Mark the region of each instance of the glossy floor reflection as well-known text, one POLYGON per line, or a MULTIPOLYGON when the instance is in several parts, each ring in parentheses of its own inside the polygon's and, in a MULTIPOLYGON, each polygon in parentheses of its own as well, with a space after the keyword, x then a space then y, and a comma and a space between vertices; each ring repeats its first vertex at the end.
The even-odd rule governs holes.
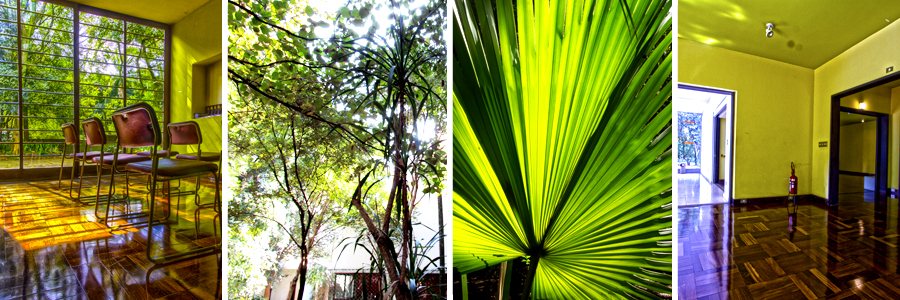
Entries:
POLYGON ((898 204, 895 198, 882 203, 865 202, 864 193, 849 193, 841 196, 838 208, 829 208, 821 204, 799 203, 795 215, 789 215, 787 204, 779 203, 735 207, 728 205, 714 205, 679 208, 678 272, 679 276, 679 299, 900 299, 900 283, 898 247, 900 236, 898 229, 898 204), (794 218, 797 226, 789 225, 794 218))
POLYGON ((725 202, 723 195, 723 190, 721 186, 709 183, 698 173, 690 173, 686 174, 674 174, 676 182, 677 206, 701 205, 706 204, 721 203, 725 202))
MULTIPOLYGON (((146 257, 148 227, 144 226, 127 230, 110 230, 96 221, 93 206, 80 206, 67 198, 68 193, 56 190, 56 181, 0 184, 0 228, 0 299, 215 299, 220 292, 219 260, 216 254, 195 259, 154 271, 148 285, 144 278, 147 270, 154 265, 146 257)), ((220 233, 222 228, 213 227, 215 212, 208 209, 200 211, 199 230, 195 230, 193 195, 173 202, 172 216, 166 224, 155 226, 153 230, 154 242, 151 246, 154 254, 169 253, 218 243, 220 239, 213 232, 220 233)), ((130 210, 140 210, 147 195, 141 180, 131 187, 132 202, 112 206, 115 214, 130 210)), ((201 203, 213 201, 213 183, 203 180, 201 190, 201 203)), ((181 190, 193 189, 192 180, 183 180, 181 190)), ((168 200, 163 196, 158 207, 164 207, 168 200)))

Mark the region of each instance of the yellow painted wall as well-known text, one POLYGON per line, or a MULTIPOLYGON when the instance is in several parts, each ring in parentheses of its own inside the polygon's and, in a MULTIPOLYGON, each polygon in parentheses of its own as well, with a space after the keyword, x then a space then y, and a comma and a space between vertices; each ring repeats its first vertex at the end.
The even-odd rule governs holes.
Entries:
MULTIPOLYGON (((199 124, 203 133, 203 151, 221 151, 222 147, 221 116, 192 119, 192 64, 205 60, 215 55, 221 55, 222 39, 222 1, 209 1, 182 19, 173 26, 172 51, 171 112, 171 122, 179 122, 193 120, 199 124)), ((173 146, 174 150, 184 152, 196 152, 196 146, 185 150, 185 146, 173 146)))
POLYGON ((891 90, 887 88, 874 88, 860 93, 854 94, 840 99, 840 105, 843 107, 858 108, 860 103, 866 103, 866 109, 864 110, 882 113, 889 114, 891 110, 891 90))
POLYGON ((206 67, 207 91, 206 90, 207 99, 207 105, 222 104, 223 97, 222 90, 222 61, 220 60, 206 67))
POLYGON ((839 170, 866 173, 875 173, 876 162, 876 144, 877 122, 866 122, 841 126, 840 139, 841 137, 840 148, 839 170))
MULTIPOLYGON (((828 141, 830 137, 830 116, 831 96, 835 94, 887 75, 884 70, 890 66, 900 68, 900 28, 900 22, 893 22, 823 65, 815 69, 814 84, 814 101, 812 138, 813 142, 822 141, 828 141)), ((822 197, 827 197, 828 183, 829 147, 812 147, 812 194, 822 197)), ((897 177, 889 178, 889 188, 897 188, 897 177)), ((896 174, 896 159, 894 161, 891 173, 896 174)), ((892 136, 897 135, 896 131, 892 132, 892 136)))
POLYGON ((794 162, 798 179, 799 194, 810 194, 811 149, 815 146, 811 138, 813 83, 813 70, 785 63, 707 45, 683 39, 678 39, 678 74, 680 82, 736 91, 735 105, 734 160, 734 199, 779 196, 786 196, 790 171, 790 163, 794 162))

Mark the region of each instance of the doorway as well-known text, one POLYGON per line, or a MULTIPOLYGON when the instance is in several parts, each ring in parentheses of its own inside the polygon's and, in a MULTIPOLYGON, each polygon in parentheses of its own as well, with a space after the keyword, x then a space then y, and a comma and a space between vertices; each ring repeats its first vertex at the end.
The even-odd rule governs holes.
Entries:
POLYGON ((838 145, 839 149, 839 174, 838 187, 840 196, 843 200, 852 198, 867 202, 874 202, 876 189, 875 185, 877 172, 876 154, 877 142, 878 116, 859 114, 842 110, 840 117, 840 138, 842 142, 838 145))
POLYGON ((686 206, 730 203, 733 196, 733 123, 734 91, 683 84, 679 84, 676 91, 676 98, 673 104, 678 117, 676 121, 678 159, 675 163, 675 170, 677 201, 679 206, 686 206))
POLYGON ((863 200, 877 203, 885 201, 889 194, 888 177, 892 168, 896 170, 896 164, 889 167, 889 156, 899 156, 897 150, 889 150, 889 144, 892 138, 897 140, 896 133, 894 137, 889 135, 889 124, 893 94, 900 96, 900 71, 834 95, 832 97, 829 161, 828 196, 827 202, 828 206, 838 206, 840 198, 853 199, 855 195, 849 194, 843 194, 848 188, 852 190, 854 185, 863 184, 863 190, 867 185, 872 194, 863 200), (875 122, 868 127, 874 127, 875 138, 871 145, 874 149, 874 168, 868 168, 864 171, 849 170, 847 160, 855 160, 860 157, 846 156, 844 152, 853 151, 845 143, 855 143, 851 136, 841 133, 849 129, 843 127, 842 117, 845 120, 851 118, 860 123, 869 122, 875 122))
POLYGON ((724 189, 726 180, 725 171, 725 167, 727 164, 727 159, 729 152, 729 148, 727 143, 728 139, 726 135, 727 131, 724 127, 727 122, 726 114, 723 107, 723 110, 716 114, 713 120, 714 140, 713 147, 714 151, 713 160, 712 183, 717 185, 724 189))

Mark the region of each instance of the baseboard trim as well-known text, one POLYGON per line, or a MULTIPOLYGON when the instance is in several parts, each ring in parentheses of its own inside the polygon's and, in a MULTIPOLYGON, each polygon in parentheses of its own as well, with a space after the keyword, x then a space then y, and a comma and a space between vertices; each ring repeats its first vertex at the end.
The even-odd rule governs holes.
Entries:
MULTIPOLYGON (((756 205, 770 203, 784 202, 788 201, 788 196, 777 196, 773 197, 746 198, 738 199, 734 199, 733 203, 736 206, 752 205, 756 205)), ((798 202, 802 201, 813 202, 828 203, 825 199, 817 196, 808 194, 802 195, 796 195, 798 202)))

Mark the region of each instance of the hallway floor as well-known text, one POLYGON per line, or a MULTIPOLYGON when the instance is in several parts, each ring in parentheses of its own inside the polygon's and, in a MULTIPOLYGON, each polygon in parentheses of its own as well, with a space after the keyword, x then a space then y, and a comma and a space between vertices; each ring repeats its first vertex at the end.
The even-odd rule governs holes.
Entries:
POLYGON ((709 183, 698 173, 688 173, 686 174, 674 174, 676 180, 677 204, 679 207, 684 206, 709 204, 726 202, 723 197, 723 188, 719 185, 709 183))
MULTIPOLYGON (((219 264, 217 255, 209 255, 154 271, 148 286, 145 280, 146 271, 154 265, 146 258, 148 226, 124 230, 110 230, 96 220, 93 206, 80 206, 68 198, 68 193, 57 190, 57 181, 0 184, 0 292, 0 299, 214 299, 219 291, 219 264)), ((215 244, 219 241, 212 224, 216 213, 208 208, 200 211, 200 231, 195 230, 193 196, 181 197, 177 211, 173 205, 172 215, 167 224, 154 226, 154 255, 215 244)), ((132 199, 128 205, 113 205, 115 211, 139 210, 147 194, 144 184, 135 184, 130 187, 132 199)), ((201 203, 212 202, 214 183, 203 180, 201 190, 201 203)), ((193 180, 183 180, 182 190, 194 188, 193 180)), ((162 198, 156 208, 164 209, 167 199, 162 198)), ((117 176, 117 187, 123 187, 117 176)))
POLYGON ((786 203, 747 206, 713 205, 679 208, 678 235, 679 299, 900 299, 900 230, 897 198, 878 204, 866 201, 865 193, 842 193, 839 207, 828 208, 822 204, 799 203, 795 216, 789 216, 786 203), (789 219, 796 218, 796 226, 789 226, 789 219))

